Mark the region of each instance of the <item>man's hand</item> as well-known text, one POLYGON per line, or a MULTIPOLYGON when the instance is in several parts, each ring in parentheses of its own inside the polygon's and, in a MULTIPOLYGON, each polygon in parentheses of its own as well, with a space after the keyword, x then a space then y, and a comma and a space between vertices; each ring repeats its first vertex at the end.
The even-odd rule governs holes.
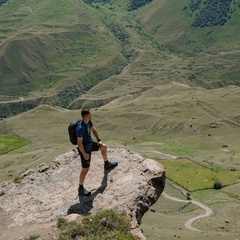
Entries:
POLYGON ((85 160, 89 160, 90 159, 90 155, 87 153, 86 153, 83 155, 85 160))
POLYGON ((82 142, 83 140, 84 139, 79 137, 77 138, 78 148, 81 152, 85 160, 89 160, 90 159, 90 155, 87 153, 85 152, 82 142))

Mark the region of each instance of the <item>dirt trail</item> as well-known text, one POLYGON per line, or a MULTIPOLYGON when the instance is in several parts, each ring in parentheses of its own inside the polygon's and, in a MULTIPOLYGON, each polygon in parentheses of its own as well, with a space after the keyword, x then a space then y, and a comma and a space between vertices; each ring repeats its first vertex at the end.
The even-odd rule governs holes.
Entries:
POLYGON ((186 221, 185 226, 188 229, 194 231, 202 231, 198 229, 193 227, 192 224, 196 221, 203 218, 209 217, 212 213, 212 209, 211 209, 205 205, 200 202, 193 200, 184 200, 177 198, 169 196, 167 193, 163 192, 162 195, 166 198, 173 201, 188 203, 192 203, 199 206, 200 207, 205 210, 205 213, 192 218, 186 221))
POLYGON ((19 102, 24 100, 23 97, 15 97, 14 99, 14 96, 11 100, 11 96, 5 95, 0 95, 0 97, 5 98, 6 98, 6 100, 0 101, 0 103, 6 103, 19 102))
POLYGON ((158 151, 153 151, 151 152, 155 153, 166 156, 167 157, 173 159, 177 159, 177 157, 173 155, 168 154, 158 151))
POLYGON ((120 75, 123 75, 128 74, 130 69, 133 64, 139 62, 141 60, 145 53, 145 50, 141 49, 135 49, 136 53, 136 58, 126 66, 123 70, 120 75))

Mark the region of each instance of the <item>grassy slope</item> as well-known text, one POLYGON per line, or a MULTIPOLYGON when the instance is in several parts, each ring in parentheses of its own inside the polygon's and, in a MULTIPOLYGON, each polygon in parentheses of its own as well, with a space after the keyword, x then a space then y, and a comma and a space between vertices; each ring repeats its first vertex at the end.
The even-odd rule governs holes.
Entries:
POLYGON ((149 32, 154 33, 155 38, 162 44, 164 43, 175 48, 185 52, 188 50, 212 52, 214 53, 222 51, 227 51, 237 49, 239 50, 238 43, 240 36, 238 31, 236 32, 240 16, 240 11, 239 7, 236 7, 236 12, 234 12, 230 20, 222 27, 194 28, 190 27, 193 21, 193 17, 190 17, 189 10, 183 11, 183 7, 189 7, 190 0, 185 1, 183 0, 178 1, 176 0, 161 0, 159 1, 155 1, 140 10, 140 17, 144 26, 149 32))
MULTIPOLYGON (((193 204, 180 203, 169 200, 162 196, 160 198, 151 208, 155 212, 149 211, 144 215, 142 223, 143 231, 144 235, 150 240, 158 240, 160 235, 163 240, 170 240, 178 238, 194 240, 195 239, 199 240, 204 239, 214 240, 218 239, 223 240, 228 239, 233 240, 239 237, 239 223, 238 219, 239 213, 239 201, 225 193, 224 190, 209 190, 205 191, 200 191, 190 196, 198 199, 209 207, 213 209, 213 214, 209 217, 201 220, 194 223, 193 226, 201 230, 201 232, 189 231, 184 227, 184 223, 191 218, 203 214, 203 210, 201 210, 193 204), (227 224, 225 220, 231 221, 227 224)), ((186 193, 185 195, 168 180, 165 189, 166 193, 170 195, 181 199, 186 200, 186 193)))
POLYGON ((182 59, 179 66, 176 64, 175 69, 181 73, 178 79, 183 82, 199 84, 201 86, 209 88, 226 86, 231 84, 238 85, 240 84, 239 77, 239 71, 240 51, 238 42, 240 38, 239 31, 236 31, 240 17, 240 9, 238 8, 224 27, 194 28, 191 27, 192 19, 190 18, 188 13, 183 11, 183 8, 188 5, 190 1, 179 0, 181 1, 172 0, 168 1, 163 0, 159 1, 154 1, 144 8, 140 10, 140 19, 147 32, 154 35, 154 40, 160 44, 169 48, 172 52, 177 53, 182 59), (190 70, 190 74, 185 70, 190 70), (185 79, 182 75, 185 75, 185 79))
POLYGON ((222 170, 214 171, 193 163, 190 159, 178 159, 176 160, 166 161, 160 161, 164 166, 166 170, 168 178, 172 180, 183 187, 190 192, 199 190, 208 189, 212 189, 215 183, 221 183, 223 187, 227 186, 232 185, 239 181, 240 175, 240 171, 231 171, 227 170, 223 171, 222 170), (193 175, 195 176, 193 179, 193 175))
MULTIPOLYGON (((239 113, 238 109, 239 101, 239 87, 231 87, 215 90, 206 90, 198 88, 191 88, 180 84, 174 83, 167 85, 154 87, 141 93, 131 93, 114 100, 101 108, 97 108, 94 112, 94 122, 101 133, 101 137, 108 143, 110 147, 125 147, 136 151, 148 157, 157 158, 167 158, 160 153, 162 152, 173 155, 189 157, 197 163, 211 168, 217 166, 223 169, 227 169, 234 168, 239 169, 238 160, 240 154, 238 146, 239 124, 239 113), (223 144, 228 144, 228 148, 222 148, 223 144)), ((10 160, 14 162, 6 169, 2 169, 5 173, 11 168, 20 169, 19 165, 36 165, 43 161, 49 162, 53 156, 72 148, 67 135, 67 125, 74 119, 79 118, 79 110, 73 111, 44 106, 5 120, 0 123, 0 133, 14 133, 30 141, 30 145, 1 156, 1 161, 5 162, 10 160), (39 132, 39 124, 42 130, 39 132)), ((91 91, 82 98, 88 98, 88 94, 92 95, 91 91)))
MULTIPOLYGON (((125 95, 103 107, 106 111, 110 111, 111 118, 104 117, 101 121, 105 127, 108 123, 112 126, 111 135, 108 135, 110 139, 115 139, 118 131, 122 128, 121 137, 121 141, 133 146, 138 151, 146 152, 149 145, 148 142, 152 142, 155 149, 162 152, 166 149, 166 145, 161 145, 160 142, 172 143, 172 151, 170 147, 167 153, 183 156, 187 153, 187 156, 194 156, 194 159, 204 160, 223 165, 229 165, 231 161, 237 164, 237 159, 238 147, 233 142, 239 130, 239 113, 237 110, 239 88, 231 87, 223 89, 207 91, 196 88, 192 88, 174 83, 169 85, 153 87, 139 95, 135 93, 125 95), (223 151, 222 145, 229 143, 229 150, 223 151), (212 128, 211 123, 216 123, 217 128, 212 128), (190 150, 186 152, 185 146, 190 150), (173 150, 177 147, 179 152, 173 150), (218 159, 220 154, 222 160, 218 159), (179 145, 183 147, 178 149, 179 145)), ((148 152, 151 152, 151 147, 148 152)))
POLYGON ((11 151, 18 148, 23 147, 23 146, 28 144, 28 142, 24 139, 20 138, 19 136, 9 135, 1 135, 0 138, 0 153, 1 155, 11 151))
MULTIPOLYGON (((126 54, 140 52, 144 55, 140 61, 132 65, 128 78, 138 80, 145 84, 151 80, 153 84, 170 82, 174 80, 193 85, 199 85, 210 88, 239 83, 238 75, 239 63, 238 35, 235 34, 236 25, 239 21, 239 10, 234 14, 228 24, 222 28, 197 29, 189 28, 191 20, 182 9, 190 2, 173 0, 167 1, 154 1, 139 10, 132 12, 126 10, 127 0, 121 3, 117 0, 110 4, 98 5, 98 11, 80 1, 71 1, 59 1, 57 5, 53 2, 46 1, 25 3, 24 1, 9 1, 0 8, 0 21, 2 26, 0 30, 2 40, 0 47, 1 85, 2 93, 9 94, 19 94, 19 87, 22 95, 34 91, 38 91, 32 97, 55 94, 65 90, 69 86, 78 85, 78 93, 94 85, 105 77, 112 75, 115 70, 119 71, 126 62, 121 55, 120 50, 126 54), (116 25, 128 38, 120 48, 116 31, 116 25), (96 68, 99 76, 93 73, 93 78, 84 76, 96 68), (172 53, 164 49, 163 44, 171 49, 172 53), (212 41, 206 40, 209 34, 212 41), (105 67, 109 70, 101 71, 105 67), (51 9, 55 10, 53 15, 51 9), (187 58, 183 52, 188 54, 187 58), (12 14, 8 14, 11 9, 12 14), (94 82, 95 78, 100 78, 94 82)), ((77 91, 72 95, 77 96, 77 91)))
POLYGON ((120 48, 119 43, 113 37, 105 27, 97 12, 94 13, 94 9, 89 7, 81 1, 73 1, 61 1, 55 2, 49 1, 30 2, 20 1, 9 1, 0 8, 1 35, 0 52, 1 94, 16 95, 25 95, 33 91, 39 90, 38 94, 43 95, 39 91, 49 92, 50 95, 65 90, 68 86, 79 85, 82 89, 91 87, 95 82, 90 82, 85 79, 83 81, 84 76, 95 69, 108 68, 109 72, 108 75, 111 75, 119 65, 125 64, 125 61, 119 52, 120 48), (4 31, 11 28, 11 31, 4 31))

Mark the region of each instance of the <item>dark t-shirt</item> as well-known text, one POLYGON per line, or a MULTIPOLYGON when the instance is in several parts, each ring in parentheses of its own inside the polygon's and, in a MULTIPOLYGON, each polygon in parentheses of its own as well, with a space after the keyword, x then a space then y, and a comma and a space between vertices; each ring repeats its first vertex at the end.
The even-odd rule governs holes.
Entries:
POLYGON ((78 125, 76 129, 76 133, 77 137, 83 138, 83 145, 86 152, 88 152, 91 150, 93 139, 92 141, 91 133, 91 129, 93 125, 92 121, 90 120, 87 124, 85 123, 81 120, 80 124, 78 125))

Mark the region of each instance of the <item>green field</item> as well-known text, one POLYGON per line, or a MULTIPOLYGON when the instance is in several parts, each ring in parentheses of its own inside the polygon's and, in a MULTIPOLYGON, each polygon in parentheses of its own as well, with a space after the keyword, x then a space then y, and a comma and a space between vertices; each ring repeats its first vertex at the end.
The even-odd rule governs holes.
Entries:
POLYGON ((4 154, 18 148, 20 148, 28 144, 28 142, 27 140, 22 138, 18 136, 10 135, 0 135, 0 155, 4 154))
POLYGON ((199 190, 208 189, 213 189, 214 183, 218 182, 222 183, 223 188, 225 186, 231 185, 235 183, 240 180, 240 171, 221 171, 216 172, 212 170, 194 163, 188 159, 176 159, 170 160, 160 161, 166 170, 167 174, 167 177, 190 192, 199 190))

